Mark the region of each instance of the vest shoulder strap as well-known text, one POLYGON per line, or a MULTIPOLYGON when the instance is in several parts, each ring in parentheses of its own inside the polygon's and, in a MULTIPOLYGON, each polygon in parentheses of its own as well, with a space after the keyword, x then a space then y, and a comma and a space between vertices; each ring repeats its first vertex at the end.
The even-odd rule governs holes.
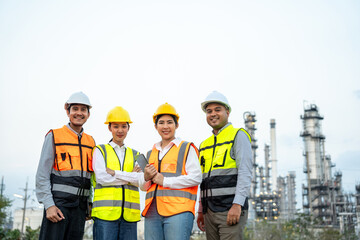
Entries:
POLYGON ((149 160, 152 150, 149 150, 147 153, 146 157, 148 161, 149 161, 149 160))
POLYGON ((106 149, 105 144, 99 144, 101 145, 96 145, 96 148, 98 148, 102 154, 104 158, 105 164, 106 166, 107 164, 107 153, 106 149))
MULTIPOLYGON (((243 128, 238 129, 245 133, 248 137, 251 144, 252 138, 251 140, 251 135, 243 128)), ((236 133, 236 135, 237 135, 237 134, 236 133)), ((236 137, 236 136, 235 135, 235 137, 236 137)))

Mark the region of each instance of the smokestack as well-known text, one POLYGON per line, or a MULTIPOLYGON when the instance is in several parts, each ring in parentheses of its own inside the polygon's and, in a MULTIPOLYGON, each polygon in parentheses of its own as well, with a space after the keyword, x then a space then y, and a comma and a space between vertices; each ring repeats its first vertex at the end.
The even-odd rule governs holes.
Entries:
POLYGON ((271 146, 271 163, 272 181, 272 186, 273 184, 272 190, 278 191, 277 190, 277 174, 278 176, 277 169, 277 165, 276 148, 276 144, 275 123, 275 119, 271 119, 270 122, 270 128, 271 146))

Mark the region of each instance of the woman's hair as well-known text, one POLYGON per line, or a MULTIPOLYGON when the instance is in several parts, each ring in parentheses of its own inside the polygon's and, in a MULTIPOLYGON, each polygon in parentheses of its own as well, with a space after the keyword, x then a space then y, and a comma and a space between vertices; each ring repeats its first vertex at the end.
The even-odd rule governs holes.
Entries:
POLYGON ((168 115, 172 117, 174 121, 176 126, 178 125, 178 123, 177 119, 175 115, 167 114, 161 114, 157 116, 156 117, 155 124, 156 126, 158 122, 161 117, 165 115, 168 115))

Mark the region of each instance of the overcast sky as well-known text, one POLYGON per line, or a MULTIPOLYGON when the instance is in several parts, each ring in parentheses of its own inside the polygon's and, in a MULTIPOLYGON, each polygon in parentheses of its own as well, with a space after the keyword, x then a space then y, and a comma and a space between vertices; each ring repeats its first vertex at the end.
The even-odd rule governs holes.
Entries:
POLYGON ((227 95, 233 110, 229 118, 235 127, 244 126, 243 113, 247 111, 255 112, 257 117, 258 163, 263 166, 264 156, 264 144, 270 142, 270 118, 276 118, 278 167, 279 175, 284 176, 290 171, 296 171, 296 180, 298 207, 301 207, 301 186, 305 181, 303 151, 303 143, 299 135, 302 130, 301 116, 305 103, 316 103, 323 117, 323 133, 326 137, 326 152, 336 164, 335 170, 343 171, 344 190, 354 192, 355 183, 359 183, 360 132, 360 1, 332 1, 327 0, 311 1, 186 1, 34 1, 0 0, 0 164, 0 177, 4 176, 5 186, 5 195, 14 200, 14 207, 21 207, 22 201, 13 197, 13 193, 22 194, 27 178, 32 191, 35 187, 35 175, 45 134, 51 129, 61 127, 68 122, 63 104, 74 91, 82 91, 88 95, 93 106, 89 120, 84 126, 86 132, 92 135, 98 144, 105 143, 112 137, 104 123, 108 110, 120 105, 129 111, 133 123, 125 143, 129 146, 142 152, 148 151, 160 138, 153 126, 152 115, 160 104, 167 102, 174 105, 180 115, 180 127, 175 135, 198 145, 212 132, 199 105, 211 91, 216 90, 227 95))

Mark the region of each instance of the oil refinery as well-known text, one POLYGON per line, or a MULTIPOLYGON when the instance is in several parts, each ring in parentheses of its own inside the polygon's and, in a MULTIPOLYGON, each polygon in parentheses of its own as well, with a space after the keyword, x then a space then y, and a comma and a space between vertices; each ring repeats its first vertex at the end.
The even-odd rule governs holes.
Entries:
POLYGON ((250 193, 249 202, 249 220, 254 221, 266 220, 274 222, 281 221, 286 221, 296 218, 296 213, 301 212, 317 220, 317 228, 329 227, 339 229, 341 233, 353 229, 358 235, 360 228, 360 184, 354 185, 354 193, 344 193, 342 186, 342 175, 341 171, 332 172, 335 165, 325 150, 325 136, 322 131, 321 121, 325 118, 320 115, 318 107, 314 104, 310 104, 304 107, 304 112, 300 117, 303 127, 300 136, 303 140, 304 148, 303 154, 304 162, 304 166, 303 171, 305 175, 306 183, 302 185, 302 209, 296 209, 296 176, 295 171, 289 171, 286 176, 279 176, 277 169, 278 161, 276 151, 277 151, 276 138, 276 124, 275 119, 270 119, 270 144, 264 144, 264 166, 260 166, 257 159, 258 146, 256 136, 256 114, 253 112, 244 112, 244 120, 245 128, 252 137, 253 165, 253 176, 250 193))

